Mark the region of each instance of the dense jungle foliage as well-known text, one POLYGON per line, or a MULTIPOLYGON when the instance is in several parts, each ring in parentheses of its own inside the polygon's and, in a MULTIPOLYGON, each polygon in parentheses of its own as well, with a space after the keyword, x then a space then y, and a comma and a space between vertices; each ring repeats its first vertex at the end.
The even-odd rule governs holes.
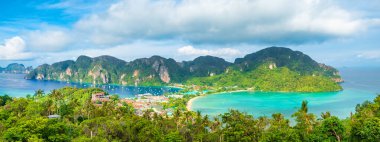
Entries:
MULTIPOLYGON (((175 109, 174 113, 170 116, 166 115, 158 115, 147 110, 142 117, 134 114, 134 108, 127 104, 123 103, 116 97, 111 97, 113 100, 100 106, 95 106, 91 101, 91 93, 102 92, 102 90, 93 88, 86 89, 66 88, 62 88, 46 94, 41 90, 36 91, 35 95, 29 95, 25 98, 12 98, 8 96, 2 96, 0 99, 1 103, 0 112, 0 129, 1 141, 74 141, 78 142, 93 141, 107 142, 128 141, 155 141, 160 142, 165 141, 169 142, 186 141, 202 141, 206 142, 239 141, 253 142, 258 141, 359 141, 366 141, 371 142, 380 140, 380 95, 372 102, 368 101, 356 106, 356 112, 346 119, 340 119, 332 115, 328 112, 320 114, 313 114, 308 112, 307 101, 302 102, 302 106, 292 115, 293 122, 286 118, 281 114, 274 114, 270 117, 257 117, 235 110, 231 110, 214 118, 203 114, 202 116, 200 112, 184 111, 180 109, 175 109), (47 116, 53 114, 60 115, 60 118, 49 119, 47 116)), ((174 104, 183 105, 187 102, 179 100, 174 103, 166 107, 177 108, 174 104)))

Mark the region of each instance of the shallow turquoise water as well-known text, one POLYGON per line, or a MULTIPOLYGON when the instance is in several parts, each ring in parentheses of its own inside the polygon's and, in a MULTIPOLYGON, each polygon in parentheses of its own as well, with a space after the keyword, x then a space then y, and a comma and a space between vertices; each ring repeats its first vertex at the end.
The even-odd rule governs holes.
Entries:
POLYGON ((356 105, 365 101, 368 100, 372 101, 377 95, 376 95, 380 90, 380 69, 376 68, 345 68, 341 69, 341 73, 346 82, 342 84, 344 90, 339 92, 315 93, 289 93, 267 92, 246 92, 226 93, 204 96, 193 101, 191 109, 196 111, 198 110, 205 114, 213 116, 226 112, 230 109, 237 109, 241 111, 246 112, 255 116, 270 116, 274 113, 282 113, 288 118, 300 107, 303 100, 307 100, 309 103, 309 111, 318 115, 329 110, 332 114, 344 119, 349 116, 350 112, 354 112, 356 105))
POLYGON ((160 95, 167 92, 176 92, 180 89, 176 88, 162 87, 140 87, 130 86, 108 85, 98 85, 94 86, 90 84, 69 83, 67 82, 49 81, 27 80, 23 79, 25 75, 23 74, 6 74, 0 73, 0 96, 5 94, 9 95, 13 97, 24 97, 29 94, 32 95, 36 90, 41 89, 45 91, 46 93, 51 91, 54 89, 62 88, 63 87, 68 86, 80 88, 96 87, 104 90, 111 94, 118 94, 121 98, 132 97, 137 94, 150 93, 156 95, 160 95))

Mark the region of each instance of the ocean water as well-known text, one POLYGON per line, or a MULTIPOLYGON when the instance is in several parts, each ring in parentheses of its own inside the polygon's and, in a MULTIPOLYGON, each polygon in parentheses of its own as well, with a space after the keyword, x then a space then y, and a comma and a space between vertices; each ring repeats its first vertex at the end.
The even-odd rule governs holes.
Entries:
POLYGON ((97 85, 95 86, 91 84, 84 84, 52 81, 24 80, 24 74, 8 74, 0 73, 0 95, 6 94, 13 97, 24 97, 29 94, 33 95, 36 90, 41 89, 45 91, 46 93, 51 91, 54 89, 62 88, 63 87, 68 86, 80 88, 96 87, 104 90, 111 94, 116 94, 123 98, 129 97, 133 97, 138 94, 150 93, 156 95, 161 95, 167 92, 176 92, 180 90, 178 88, 160 87, 139 87, 131 86, 109 85, 97 85))
MULTIPOLYGON (((358 104, 368 100, 372 101, 380 91, 380 68, 343 68, 339 70, 345 82, 341 84, 345 90, 338 92, 314 93, 288 93, 266 92, 245 92, 227 93, 205 96, 194 101, 191 109, 195 111, 199 110, 204 114, 215 116, 228 111, 230 109, 237 109, 246 112, 255 116, 270 116, 274 113, 282 113, 289 118, 300 106, 303 100, 309 101, 309 111, 318 115, 329 110, 332 114, 342 118, 348 117, 350 112, 354 112, 356 104, 358 104)), ((14 97, 24 97, 28 94, 32 94, 39 89, 49 92, 54 89, 69 86, 80 88, 95 87, 90 84, 69 83, 65 82, 28 80, 23 79, 24 74, 0 74, 0 95, 7 94, 14 97)), ((137 94, 147 93, 151 93, 155 95, 160 95, 166 92, 176 92, 180 89, 164 87, 139 87, 129 86, 107 85, 97 85, 96 87, 103 89, 111 94, 118 94, 121 98, 132 97, 137 94)))
POLYGON ((367 100, 372 101, 380 91, 380 68, 342 68, 340 71, 342 76, 345 81, 342 85, 345 90, 338 92, 314 93, 289 93, 267 92, 246 92, 226 93, 204 96, 193 101, 191 109, 195 111, 200 111, 204 114, 207 114, 211 116, 215 116, 228 111, 230 109, 236 109, 251 114, 256 117, 261 116, 266 116, 271 117, 271 114, 276 113, 282 113, 288 118, 300 107, 303 100, 308 101, 309 111, 319 116, 323 112, 330 111, 332 114, 341 118, 345 118, 349 116, 351 112, 355 112, 355 106, 367 100))

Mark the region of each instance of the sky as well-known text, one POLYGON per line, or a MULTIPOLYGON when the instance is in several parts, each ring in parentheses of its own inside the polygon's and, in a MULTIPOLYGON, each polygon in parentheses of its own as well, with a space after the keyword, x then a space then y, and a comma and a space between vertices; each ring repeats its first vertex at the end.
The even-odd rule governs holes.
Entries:
POLYGON ((0 66, 4 67, 8 64, 16 62, 35 67, 45 63, 52 63, 65 60, 74 60, 81 55, 86 55, 92 57, 103 55, 110 55, 128 61, 138 58, 147 57, 158 55, 168 58, 173 58, 178 61, 191 60, 199 56, 208 55, 220 57, 232 62, 238 57, 272 46, 286 47, 303 52, 319 62, 338 67, 365 66, 380 66, 380 9, 380 0, 233 0, 75 0, 13 0, 11 1, 0 1, 0 66))

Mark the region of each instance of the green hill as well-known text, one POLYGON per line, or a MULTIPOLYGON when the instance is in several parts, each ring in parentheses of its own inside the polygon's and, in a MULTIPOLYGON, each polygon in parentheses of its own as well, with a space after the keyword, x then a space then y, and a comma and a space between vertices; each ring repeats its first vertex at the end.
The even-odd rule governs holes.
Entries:
POLYGON ((273 68, 276 67, 285 67, 302 75, 308 75, 323 76, 336 78, 340 78, 337 70, 332 67, 316 62, 312 58, 305 54, 299 51, 294 51, 288 48, 280 47, 271 47, 264 49, 254 53, 246 55, 244 58, 239 58, 235 60, 235 65, 241 70, 245 71, 249 71, 255 69, 259 66, 266 63, 271 63, 273 68))
POLYGON ((306 55, 301 52, 281 47, 270 47, 251 54, 246 55, 245 57, 236 59, 234 64, 227 69, 225 73, 216 76, 193 78, 187 81, 186 83, 204 86, 209 86, 220 89, 233 88, 233 90, 242 89, 249 89, 257 91, 264 91, 309 92, 337 91, 342 90, 342 87, 337 83, 342 81, 338 71, 332 67, 318 63, 306 55))
POLYGON ((232 70, 227 73, 222 74, 210 77, 203 77, 193 78, 185 82, 190 85, 194 84, 202 86, 210 86, 218 89, 222 91, 227 90, 237 90, 246 89, 258 91, 273 91, 296 92, 318 92, 337 91, 342 90, 342 87, 337 83, 327 77, 323 76, 300 75, 298 72, 292 71, 287 67, 283 67, 271 69, 269 68, 270 64, 264 64, 251 71, 244 72, 236 70, 232 70))

